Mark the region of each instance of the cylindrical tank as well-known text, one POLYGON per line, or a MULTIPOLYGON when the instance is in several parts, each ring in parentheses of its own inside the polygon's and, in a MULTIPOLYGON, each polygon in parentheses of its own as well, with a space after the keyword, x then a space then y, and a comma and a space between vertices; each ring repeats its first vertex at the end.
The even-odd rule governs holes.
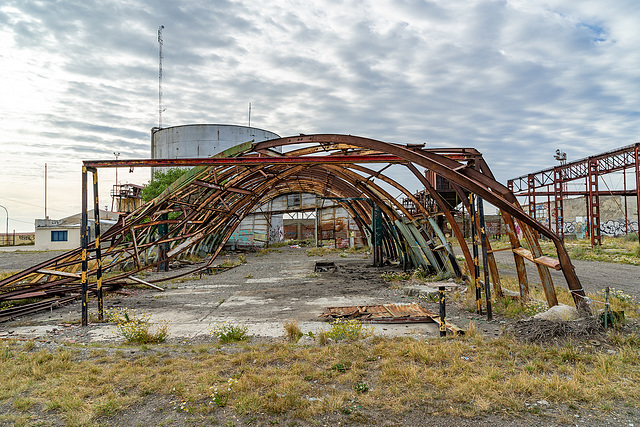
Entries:
POLYGON ((210 157, 238 144, 250 141, 259 142, 277 138, 281 136, 266 130, 244 126, 217 124, 192 124, 151 130, 151 157, 155 159, 200 158, 210 157))
MULTIPOLYGON (((280 136, 272 132, 252 127, 217 124, 192 124, 151 130, 151 157, 155 159, 204 158, 212 156, 239 144, 251 141, 258 142, 280 138, 280 136)), ((227 243, 233 247, 262 247, 270 241, 279 241, 280 232, 283 228, 283 214, 272 215, 270 221, 264 221, 264 213, 258 214, 251 213, 245 217, 227 243)), ((170 168, 152 168, 151 175, 157 170, 164 171, 170 168)), ((211 248, 202 249, 206 252, 211 248)), ((276 149, 281 152, 281 147, 276 149)))

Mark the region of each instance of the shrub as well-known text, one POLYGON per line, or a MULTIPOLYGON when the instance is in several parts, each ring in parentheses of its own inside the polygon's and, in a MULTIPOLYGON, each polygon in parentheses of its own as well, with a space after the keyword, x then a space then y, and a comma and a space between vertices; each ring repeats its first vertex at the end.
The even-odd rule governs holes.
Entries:
POLYGON ((126 341, 130 343, 144 344, 159 343, 165 342, 168 335, 168 321, 164 321, 153 330, 150 323, 150 316, 145 314, 140 315, 136 315, 135 312, 130 314, 127 308, 121 308, 106 311, 107 319, 116 324, 119 331, 126 341))
POLYGON ((238 342, 248 340, 248 327, 244 325, 237 325, 230 322, 226 322, 219 324, 214 324, 210 326, 209 331, 211 335, 217 337, 221 343, 225 343, 238 342))
POLYGON ((367 337, 373 334, 373 326, 366 326, 357 320, 353 319, 349 320, 338 319, 333 322, 330 328, 327 332, 327 337, 337 341, 340 340, 355 340, 367 337))
POLYGON ((300 329, 297 320, 291 319, 283 324, 284 329, 287 340, 291 342, 297 342, 301 338, 303 334, 300 329))

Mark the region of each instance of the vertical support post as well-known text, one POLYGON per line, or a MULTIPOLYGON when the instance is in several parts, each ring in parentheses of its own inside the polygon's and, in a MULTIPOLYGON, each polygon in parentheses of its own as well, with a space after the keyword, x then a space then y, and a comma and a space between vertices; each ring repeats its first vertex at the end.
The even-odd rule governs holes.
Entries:
MULTIPOLYGON (((547 208, 548 222, 548 226, 549 230, 553 231, 552 225, 552 221, 551 219, 553 215, 552 216, 551 200, 550 193, 551 192, 547 191, 547 208)), ((547 189, 548 191, 548 186, 547 189)))
MULTIPOLYGON (((167 257, 168 248, 169 244, 165 242, 159 244, 159 258, 160 262, 158 265, 158 271, 169 271, 169 263, 167 257)), ((159 225, 158 230, 160 235, 160 239, 167 237, 168 229, 168 225, 166 222, 159 225)), ((168 221, 168 215, 169 214, 165 213, 160 216, 161 221, 168 221)))
POLYGON ((476 294, 476 309, 478 314, 482 314, 481 295, 481 284, 479 276, 479 261, 478 238, 478 233, 476 223, 476 216, 474 196, 472 192, 469 196, 472 235, 473 256, 474 266, 474 282, 476 294))
POLYGON ((372 227, 373 259, 373 266, 383 266, 382 245, 382 217, 380 208, 374 203, 372 209, 372 227))
POLYGON ((605 289, 605 302, 604 323, 604 327, 606 330, 608 326, 609 310, 610 303, 609 302, 610 288, 608 285, 605 289))
POLYGON ((87 304, 88 282, 88 262, 87 258, 88 252, 88 225, 87 202, 87 170, 86 166, 82 166, 82 192, 81 233, 81 258, 82 262, 81 285, 81 324, 83 327, 88 325, 88 309, 87 304))
POLYGON ((532 218, 537 220, 536 213, 535 190, 535 176, 532 174, 528 174, 528 202, 529 214, 532 218))
POLYGON ((94 210, 95 228, 95 249, 97 264, 96 278, 97 282, 96 286, 97 288, 98 312, 98 318, 101 323, 104 319, 103 293, 102 286, 102 261, 100 243, 100 222, 99 207, 98 184, 98 173, 97 169, 92 169, 93 177, 94 210))
MULTIPOLYGON (((518 278, 521 301, 526 304, 530 301, 529 293, 528 280, 526 270, 526 266, 523 257, 513 251, 515 265, 518 278)), ((515 228, 515 223, 512 216, 505 212, 501 211, 502 216, 505 222, 506 232, 507 230, 512 250, 521 246, 515 228)))
POLYGON ((554 169, 554 200, 555 204, 556 224, 556 233, 564 242, 564 234, 563 211, 563 189, 564 181, 561 167, 557 166, 554 169))
POLYGON ((589 189, 588 187, 589 195, 589 217, 591 236, 591 242, 592 246, 601 245, 600 213, 599 204, 599 195, 598 186, 599 176, 597 160, 590 158, 589 163, 588 177, 589 189))
POLYGON ((627 191, 626 168, 625 166, 623 169, 623 179, 624 199, 624 203, 625 209, 624 207, 625 221, 625 238, 629 231, 630 227, 630 223, 628 217, 627 191))
POLYGON ((484 280, 487 314, 487 320, 492 320, 491 291, 489 277, 489 271, 487 255, 487 239, 486 234, 483 201, 479 196, 477 199, 478 207, 478 218, 479 216, 481 242, 483 259, 484 280))
POLYGON ((440 326, 439 324, 440 337, 446 337, 446 313, 445 290, 445 286, 439 286, 439 310, 440 326))

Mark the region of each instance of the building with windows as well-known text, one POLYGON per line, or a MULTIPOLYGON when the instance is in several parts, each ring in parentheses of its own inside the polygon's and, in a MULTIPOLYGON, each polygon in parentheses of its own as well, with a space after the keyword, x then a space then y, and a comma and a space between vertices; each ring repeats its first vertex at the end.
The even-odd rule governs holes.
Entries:
MULTIPOLYGON (((81 214, 79 213, 59 220, 45 219, 35 219, 35 250, 69 250, 77 248, 81 245, 81 235, 80 231, 81 227, 81 214)), ((110 228, 118 219, 118 214, 108 211, 100 210, 100 217, 101 233, 110 228)), ((94 214, 92 209, 88 214, 90 223, 94 222, 94 214)), ((94 228, 92 223, 90 229, 90 241, 94 239, 94 228)))

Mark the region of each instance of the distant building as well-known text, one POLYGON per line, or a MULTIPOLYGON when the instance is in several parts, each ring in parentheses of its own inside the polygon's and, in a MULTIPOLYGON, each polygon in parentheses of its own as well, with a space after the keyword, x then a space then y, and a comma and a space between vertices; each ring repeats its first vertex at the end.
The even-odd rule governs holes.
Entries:
MULTIPOLYGON (((35 219, 35 250, 69 250, 77 248, 81 246, 81 213, 79 213, 59 220, 43 219, 35 219)), ((107 230, 118 221, 118 213, 100 210, 100 219, 101 233, 107 230)), ((90 241, 94 239, 94 212, 92 209, 88 214, 90 234, 89 239, 90 241)))

